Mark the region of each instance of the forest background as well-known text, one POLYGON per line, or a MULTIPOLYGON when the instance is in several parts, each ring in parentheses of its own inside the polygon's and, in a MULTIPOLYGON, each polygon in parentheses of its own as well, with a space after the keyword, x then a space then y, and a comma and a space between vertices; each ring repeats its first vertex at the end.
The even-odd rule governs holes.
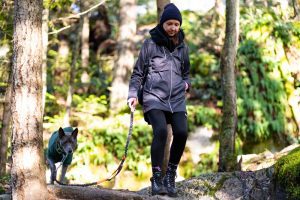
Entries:
MULTIPOLYGON (((91 8, 98 3, 93 1, 75 2, 71 0, 44 1, 44 29, 48 34, 44 63, 45 91, 43 132, 45 152, 50 134, 60 127, 69 125, 79 128, 79 145, 67 174, 69 182, 89 182, 104 178, 115 170, 123 154, 129 125, 129 110, 126 104, 129 77, 142 42, 148 35, 148 31, 157 24, 155 1, 139 1, 129 9, 121 1, 111 0, 97 7, 81 17, 75 15, 91 8), (130 14, 130 18, 123 18, 122 11, 130 14), (137 12, 140 6, 146 12, 137 12)), ((237 154, 259 153, 265 150, 277 151, 290 144, 299 142, 300 117, 299 113, 300 93, 300 68, 298 64, 300 60, 300 31, 299 16, 295 16, 298 8, 292 6, 293 1, 262 1, 241 1, 240 12, 239 46, 236 62, 236 75, 238 120, 236 144, 237 154)), ((195 161, 191 152, 196 149, 186 148, 180 165, 179 174, 181 178, 189 178, 204 173, 217 171, 218 153, 218 137, 221 121, 222 97, 220 59, 225 33, 225 17, 224 2, 216 0, 208 11, 190 10, 182 10, 183 20, 182 27, 186 34, 186 40, 190 48, 192 91, 187 95, 190 138, 200 126, 214 133, 209 137, 213 148, 210 152, 198 154, 195 161)), ((124 168, 117 178, 105 184, 105 187, 136 190, 149 185, 150 170, 150 145, 152 137, 151 128, 144 121, 140 107, 135 113, 133 134, 124 168)), ((6 95, 10 84, 9 75, 12 67, 13 15, 14 5, 13 1, 2 1, 0 9, 0 65, 1 123, 1 140, 8 138, 5 160, 1 156, 1 165, 11 154, 9 121, 4 108, 9 107, 6 95)), ((9 171, 9 163, 5 163, 7 172, 9 171)), ((6 146, 1 143, 1 149, 6 146)), ((4 179, 10 176, 5 174, 4 179)))

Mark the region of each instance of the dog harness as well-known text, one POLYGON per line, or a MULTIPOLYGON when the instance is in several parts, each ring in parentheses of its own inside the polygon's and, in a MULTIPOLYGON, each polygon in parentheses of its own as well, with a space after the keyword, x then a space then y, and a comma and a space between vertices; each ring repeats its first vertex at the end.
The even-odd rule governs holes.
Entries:
MULTIPOLYGON (((50 138, 48 147, 47 154, 48 158, 52 160, 56 163, 62 161, 63 158, 66 154, 63 149, 59 143, 59 135, 58 131, 55 131, 50 138)), ((72 154, 68 154, 63 163, 63 165, 70 165, 72 161, 73 154, 71 153, 72 154)), ((67 128, 63 128, 64 132, 72 132, 74 128, 70 127, 65 127, 67 128)))

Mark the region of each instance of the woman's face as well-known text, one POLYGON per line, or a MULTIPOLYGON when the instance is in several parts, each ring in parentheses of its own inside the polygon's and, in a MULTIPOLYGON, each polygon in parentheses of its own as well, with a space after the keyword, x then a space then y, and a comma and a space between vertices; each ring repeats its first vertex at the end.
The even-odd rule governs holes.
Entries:
POLYGON ((168 20, 163 23, 163 27, 165 31, 168 35, 168 36, 172 37, 176 35, 179 31, 180 27, 180 22, 177 20, 176 20, 170 19, 172 20, 168 20))

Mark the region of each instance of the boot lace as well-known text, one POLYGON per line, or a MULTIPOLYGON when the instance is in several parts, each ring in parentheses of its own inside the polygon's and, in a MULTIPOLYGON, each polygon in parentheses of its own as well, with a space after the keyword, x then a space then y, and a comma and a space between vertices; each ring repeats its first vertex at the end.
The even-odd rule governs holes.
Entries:
POLYGON ((153 174, 153 184, 157 187, 161 187, 162 185, 162 179, 161 172, 157 172, 153 174))
POLYGON ((176 171, 167 171, 166 176, 167 187, 175 187, 175 180, 177 176, 176 173, 176 171))

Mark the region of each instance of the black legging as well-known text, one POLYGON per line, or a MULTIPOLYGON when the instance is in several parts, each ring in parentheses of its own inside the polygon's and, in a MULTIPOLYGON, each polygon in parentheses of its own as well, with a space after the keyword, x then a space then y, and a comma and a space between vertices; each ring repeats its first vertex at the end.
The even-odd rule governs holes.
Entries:
POLYGON ((179 162, 184 150, 187 138, 187 117, 185 112, 179 112, 173 113, 160 110, 154 110, 147 111, 147 116, 152 126, 153 132, 153 139, 151 147, 151 157, 152 167, 162 167, 162 165, 164 154, 164 150, 167 138, 167 121, 171 124, 173 135, 173 139, 170 151, 170 155, 169 162, 173 164, 179 164, 179 162))

